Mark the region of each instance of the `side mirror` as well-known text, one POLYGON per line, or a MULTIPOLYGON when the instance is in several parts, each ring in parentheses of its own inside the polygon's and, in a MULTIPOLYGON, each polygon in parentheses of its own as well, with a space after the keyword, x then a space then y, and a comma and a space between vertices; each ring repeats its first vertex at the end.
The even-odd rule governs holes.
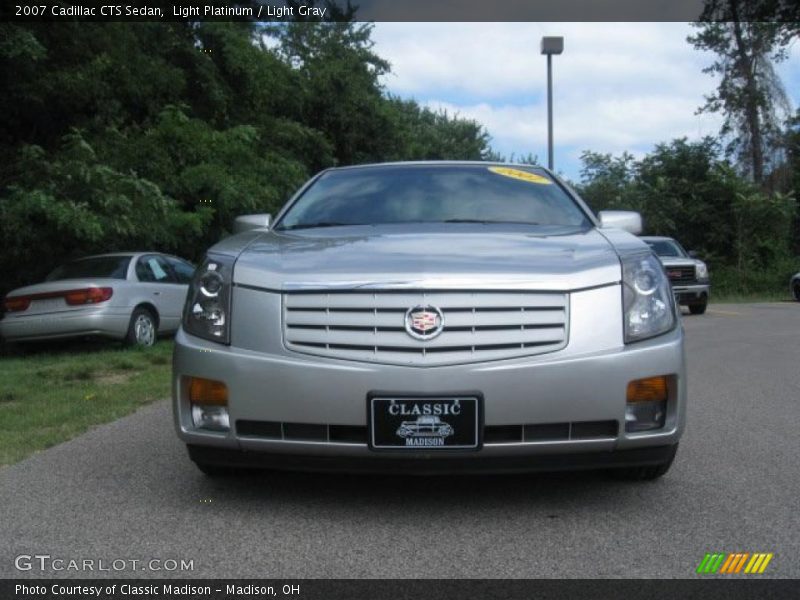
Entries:
POLYGON ((233 233, 239 233, 252 230, 261 229, 269 229, 271 222, 271 214, 252 214, 250 215, 243 215, 236 218, 233 225, 233 233))
POLYGON ((699 256, 697 252, 693 250, 689 250, 687 253, 690 258, 697 259, 699 258, 699 256))
POLYGON ((628 211, 609 210, 607 211, 600 211, 598 214, 602 228, 616 228, 624 230, 636 235, 641 234, 643 229, 641 216, 638 212, 628 211))

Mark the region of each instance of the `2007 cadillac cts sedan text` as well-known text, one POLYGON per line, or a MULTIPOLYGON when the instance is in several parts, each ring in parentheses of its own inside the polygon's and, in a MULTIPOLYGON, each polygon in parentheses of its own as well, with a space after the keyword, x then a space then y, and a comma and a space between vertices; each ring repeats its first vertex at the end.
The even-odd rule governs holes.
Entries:
POLYGON ((241 231, 212 247, 194 276, 175 346, 173 391, 176 428, 192 459, 208 475, 243 466, 422 473, 607 468, 630 478, 649 479, 663 475, 672 463, 684 425, 686 403, 683 334, 669 283, 657 256, 633 234, 641 231, 640 215, 621 211, 601 212, 598 219, 568 186, 546 169, 518 165, 460 162, 422 162, 359 166, 324 170, 304 185, 270 225, 267 214, 239 219, 241 231))

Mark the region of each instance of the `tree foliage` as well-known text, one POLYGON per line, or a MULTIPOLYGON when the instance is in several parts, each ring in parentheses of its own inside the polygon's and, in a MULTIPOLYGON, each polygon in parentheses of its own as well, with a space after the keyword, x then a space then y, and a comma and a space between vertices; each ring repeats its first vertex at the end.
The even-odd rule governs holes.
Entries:
POLYGON ((595 210, 612 209, 635 209, 643 215, 646 234, 675 237, 687 248, 698 251, 719 275, 715 282, 728 291, 772 291, 783 288, 796 266, 792 261, 792 224, 797 213, 796 203, 792 195, 777 193, 768 194, 739 174, 727 160, 721 159, 719 145, 712 137, 692 143, 683 138, 656 145, 653 151, 639 160, 627 153, 617 156, 585 152, 582 156, 583 167, 578 191, 595 210))
MULTIPOLYGON (((266 26, 240 22, 168 23, 59 23, 0 24, 0 77, 4 92, 0 97, 0 158, 0 292, 38 280, 61 261, 90 253, 137 249, 167 250, 196 260, 206 247, 225 235, 235 215, 256 211, 275 212, 309 175, 328 166, 387 160, 443 158, 481 158, 490 155, 489 137, 479 124, 387 95, 379 82, 390 66, 373 51, 370 25, 356 22, 296 23, 266 26)), ((353 17, 352 7, 336 15, 353 17)))
MULTIPOLYGON (((752 19, 751 13, 755 7, 740 0, 711 0, 706 6, 704 17, 708 20, 696 24, 697 34, 688 38, 695 48, 713 52, 716 56, 714 62, 703 71, 720 78, 716 92, 707 97, 699 112, 720 112, 724 118, 720 134, 727 142, 727 152, 757 184, 762 185, 769 170, 779 165, 782 148, 780 141, 783 122, 791 110, 790 102, 773 65, 786 58, 787 24, 776 21, 752 19)), ((763 1, 758 9, 765 10, 763 1)))

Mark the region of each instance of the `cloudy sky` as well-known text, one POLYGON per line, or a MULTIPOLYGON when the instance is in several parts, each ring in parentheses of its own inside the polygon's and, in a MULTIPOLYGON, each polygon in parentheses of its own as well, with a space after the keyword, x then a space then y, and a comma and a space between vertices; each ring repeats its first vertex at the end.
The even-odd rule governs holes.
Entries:
MULTIPOLYGON (((565 53, 554 58, 554 125, 556 169, 573 179, 579 178, 581 152, 586 149, 613 153, 630 152, 640 157, 659 142, 683 136, 693 139, 719 132, 719 116, 694 114, 703 101, 703 95, 713 92, 715 80, 701 70, 712 62, 712 56, 695 50, 685 39, 694 29, 685 23, 399 23, 377 22, 372 35, 377 53, 392 64, 392 73, 383 80, 388 91, 405 98, 413 98, 424 105, 475 119, 486 126, 495 149, 507 156, 534 153, 544 165, 547 160, 546 63, 538 48, 542 35, 564 35, 565 53)), ((800 103, 800 44, 794 43, 789 60, 778 68, 795 109, 800 103)))

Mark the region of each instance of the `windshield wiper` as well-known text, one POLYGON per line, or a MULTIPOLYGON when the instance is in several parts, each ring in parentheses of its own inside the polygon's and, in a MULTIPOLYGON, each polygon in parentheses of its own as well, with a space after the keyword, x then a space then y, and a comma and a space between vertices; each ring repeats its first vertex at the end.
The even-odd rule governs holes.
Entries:
POLYGON ((496 220, 467 219, 448 219, 443 221, 445 223, 466 223, 489 224, 511 224, 534 225, 541 225, 537 222, 504 221, 496 220))
POLYGON ((473 219, 448 219, 441 221, 429 221, 425 220, 409 221, 401 221, 381 223, 353 223, 335 222, 329 221, 305 224, 296 224, 277 228, 278 231, 283 231, 341 226, 388 225, 404 225, 416 223, 427 224, 444 223, 505 224, 530 225, 541 225, 537 222, 527 222, 473 219))

